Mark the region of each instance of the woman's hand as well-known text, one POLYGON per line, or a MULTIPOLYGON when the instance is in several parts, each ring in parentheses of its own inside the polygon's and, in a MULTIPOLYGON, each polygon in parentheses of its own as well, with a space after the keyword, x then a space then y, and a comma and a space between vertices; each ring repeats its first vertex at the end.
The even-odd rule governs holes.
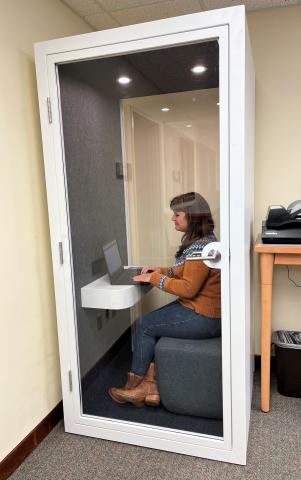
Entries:
POLYGON ((133 277, 133 280, 136 282, 142 282, 149 283, 150 281, 151 273, 142 273, 144 274, 137 275, 133 277))
POLYGON ((160 272, 160 267, 150 266, 144 266, 142 269, 140 274, 151 273, 157 271, 155 272, 160 272))

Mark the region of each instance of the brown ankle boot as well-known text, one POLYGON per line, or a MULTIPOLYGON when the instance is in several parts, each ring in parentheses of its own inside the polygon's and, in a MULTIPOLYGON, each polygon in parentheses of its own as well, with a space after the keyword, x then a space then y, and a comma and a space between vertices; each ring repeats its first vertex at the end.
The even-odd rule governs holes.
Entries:
POLYGON ((127 377, 127 381, 124 387, 118 388, 112 387, 114 388, 110 388, 108 392, 112 399, 117 403, 121 405, 126 403, 126 401, 122 399, 121 395, 120 397, 120 392, 125 390, 129 390, 134 388, 140 384, 143 378, 143 377, 137 375, 132 372, 128 372, 127 377))
POLYGON ((153 406, 158 406, 160 403, 160 395, 157 382, 156 375, 156 371, 155 364, 153 361, 150 365, 145 377, 145 381, 150 383, 149 393, 146 395, 144 401, 146 405, 153 406))
POLYGON ((131 403, 136 406, 140 407, 144 405, 144 404, 152 406, 158 406, 160 402, 160 395, 158 389, 156 378, 155 368, 155 364, 151 363, 146 374, 141 382, 135 387, 131 389, 118 389, 118 400, 123 402, 127 402, 131 403))

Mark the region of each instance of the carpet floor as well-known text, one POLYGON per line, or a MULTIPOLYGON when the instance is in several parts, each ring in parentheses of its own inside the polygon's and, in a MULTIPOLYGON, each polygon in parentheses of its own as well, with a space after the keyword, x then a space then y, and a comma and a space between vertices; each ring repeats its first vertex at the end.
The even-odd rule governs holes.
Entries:
POLYGON ((283 397, 277 392, 274 377, 272 381, 271 411, 266 415, 260 411, 259 373, 255 374, 252 414, 251 418, 247 466, 241 466, 160 451, 65 433, 61 421, 10 478, 16 480, 107 480, 111 478, 115 480, 201 480, 301 480, 301 399, 283 397))

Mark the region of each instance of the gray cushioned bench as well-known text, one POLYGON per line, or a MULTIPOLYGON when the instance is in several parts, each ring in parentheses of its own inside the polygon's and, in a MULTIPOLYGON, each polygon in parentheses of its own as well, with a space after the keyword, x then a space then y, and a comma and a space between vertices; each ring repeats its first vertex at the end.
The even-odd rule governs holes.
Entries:
POLYGON ((168 410, 173 413, 197 416, 215 419, 222 419, 222 369, 221 346, 221 338, 194 340, 180 339, 165 337, 161 337, 156 345, 155 354, 158 382, 162 405, 168 410))

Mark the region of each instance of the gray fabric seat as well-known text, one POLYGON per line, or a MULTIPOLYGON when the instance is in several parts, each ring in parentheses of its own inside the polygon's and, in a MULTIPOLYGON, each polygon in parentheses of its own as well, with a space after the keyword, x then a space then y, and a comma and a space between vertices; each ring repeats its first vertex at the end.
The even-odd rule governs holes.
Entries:
POLYGON ((173 413, 189 415, 215 419, 222 419, 222 369, 221 346, 221 338, 194 340, 180 339, 165 337, 161 337, 156 345, 155 352, 155 358, 161 402, 166 409, 173 413))

